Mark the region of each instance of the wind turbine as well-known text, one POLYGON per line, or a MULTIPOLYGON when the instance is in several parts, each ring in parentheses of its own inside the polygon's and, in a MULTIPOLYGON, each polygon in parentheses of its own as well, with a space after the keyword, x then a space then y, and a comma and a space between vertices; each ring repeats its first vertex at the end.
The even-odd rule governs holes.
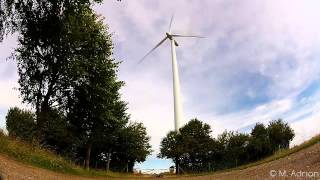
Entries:
POLYGON ((139 64, 144 61, 146 57, 150 54, 168 39, 169 41, 170 39, 171 46, 172 64, 173 82, 173 86, 174 106, 174 123, 175 131, 179 133, 179 129, 181 124, 182 112, 182 108, 180 96, 180 87, 179 74, 177 61, 176 54, 176 46, 179 46, 175 38, 183 37, 200 38, 205 38, 201 36, 191 35, 187 35, 175 34, 171 33, 171 28, 173 20, 173 16, 172 15, 169 26, 169 31, 165 33, 165 37, 153 48, 140 60, 138 64, 139 64))

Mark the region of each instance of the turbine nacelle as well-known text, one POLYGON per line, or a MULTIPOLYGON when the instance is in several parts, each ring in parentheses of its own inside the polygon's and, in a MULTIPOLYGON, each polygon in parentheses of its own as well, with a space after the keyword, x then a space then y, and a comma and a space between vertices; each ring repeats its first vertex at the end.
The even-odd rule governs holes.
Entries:
POLYGON ((166 37, 171 40, 173 40, 176 46, 179 46, 176 40, 174 40, 172 35, 170 33, 166 32, 166 37))
POLYGON ((172 35, 167 32, 166 33, 167 39, 168 37, 171 41, 173 39, 172 35))

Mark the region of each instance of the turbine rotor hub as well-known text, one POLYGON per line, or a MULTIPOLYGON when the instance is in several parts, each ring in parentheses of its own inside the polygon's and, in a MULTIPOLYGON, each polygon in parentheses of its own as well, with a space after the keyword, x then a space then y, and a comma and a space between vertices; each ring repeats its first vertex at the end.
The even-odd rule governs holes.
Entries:
POLYGON ((173 40, 176 46, 179 46, 177 42, 175 41, 177 40, 174 40, 172 35, 170 33, 166 32, 166 35, 168 39, 173 40))
POLYGON ((170 33, 166 32, 166 36, 171 40, 173 39, 173 37, 170 33))

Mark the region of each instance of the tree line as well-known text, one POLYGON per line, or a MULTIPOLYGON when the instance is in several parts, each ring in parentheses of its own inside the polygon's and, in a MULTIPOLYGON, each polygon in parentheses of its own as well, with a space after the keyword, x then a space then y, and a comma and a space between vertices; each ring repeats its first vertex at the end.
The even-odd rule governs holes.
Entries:
POLYGON ((280 149, 285 149, 289 148, 289 144, 294 136, 294 131, 290 126, 281 119, 270 121, 267 126, 261 123, 257 123, 252 129, 250 134, 242 133, 234 131, 226 131, 214 138, 210 135, 212 131, 209 125, 200 121, 197 119, 193 119, 180 129, 179 133, 175 131, 171 131, 161 140, 160 151, 157 157, 172 159, 175 164, 176 169, 176 173, 190 172, 194 173, 212 171, 230 168, 242 165, 251 162, 259 160, 274 153, 280 149))
POLYGON ((96 14, 92 8, 93 4, 100 4, 102 0, 15 0, 5 0, 0 2, 0 43, 7 34, 17 33, 18 37, 18 45, 13 54, 12 58, 17 64, 19 79, 18 79, 20 95, 24 103, 31 105, 32 110, 25 110, 14 107, 9 110, 6 117, 7 127, 9 134, 30 142, 35 142, 64 156, 87 168, 92 167, 110 169, 118 171, 132 171, 135 162, 144 161, 147 155, 151 153, 149 138, 146 133, 146 129, 143 124, 130 121, 130 116, 127 112, 127 103, 122 100, 119 91, 124 84, 117 76, 119 63, 112 56, 113 47, 111 35, 108 31, 108 27, 103 23, 103 18, 96 14))

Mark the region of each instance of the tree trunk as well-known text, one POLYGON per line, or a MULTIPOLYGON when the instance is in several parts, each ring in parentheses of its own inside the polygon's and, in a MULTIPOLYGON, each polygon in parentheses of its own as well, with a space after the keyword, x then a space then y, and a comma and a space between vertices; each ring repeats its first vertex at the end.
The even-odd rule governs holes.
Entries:
POLYGON ((129 171, 128 166, 128 162, 127 160, 126 169, 126 173, 130 172, 129 171))
POLYGON ((44 133, 47 128, 49 128, 49 115, 50 107, 46 104, 43 101, 40 106, 40 109, 38 109, 39 113, 38 111, 36 122, 36 136, 37 140, 41 143, 43 143, 43 140, 45 140, 45 133, 44 133))
POLYGON ((111 153, 110 150, 107 156, 107 159, 106 170, 108 173, 110 166, 111 157, 111 153))
POLYGON ((179 174, 179 161, 177 157, 175 161, 176 170, 176 174, 179 174))
POLYGON ((90 142, 87 148, 86 156, 85 161, 85 169, 89 170, 90 160, 91 151, 92 145, 90 142))

